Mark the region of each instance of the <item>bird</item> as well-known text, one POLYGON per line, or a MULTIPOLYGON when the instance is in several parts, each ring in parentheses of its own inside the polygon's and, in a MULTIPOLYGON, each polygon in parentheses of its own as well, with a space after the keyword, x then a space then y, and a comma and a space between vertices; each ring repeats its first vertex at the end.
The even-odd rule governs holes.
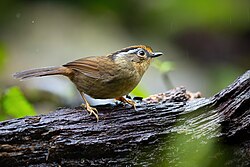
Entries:
POLYGON ((14 78, 22 80, 31 78, 36 77, 40 77, 54 75, 62 75, 67 77, 73 82, 80 94, 84 102, 83 107, 88 111, 90 115, 93 114, 96 118, 98 122, 99 119, 98 110, 90 105, 83 94, 86 94, 96 99, 109 99, 113 98, 122 102, 127 103, 131 105, 135 108, 135 102, 130 99, 126 99, 124 96, 129 94, 138 84, 141 80, 143 75, 148 68, 153 58, 161 56, 164 53, 160 52, 154 52, 150 46, 144 45, 134 45, 119 50, 107 55, 101 56, 96 56, 86 57, 69 62, 61 66, 55 67, 49 67, 33 69, 23 71, 13 74, 14 78))

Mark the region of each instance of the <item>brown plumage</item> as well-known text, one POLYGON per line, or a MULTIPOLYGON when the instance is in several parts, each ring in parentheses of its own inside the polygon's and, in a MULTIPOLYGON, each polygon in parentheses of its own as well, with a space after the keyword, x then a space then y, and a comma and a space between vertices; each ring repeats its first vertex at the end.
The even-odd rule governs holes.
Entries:
POLYGON ((126 95, 132 91, 140 81, 144 73, 147 69, 150 64, 152 58, 162 55, 162 53, 154 53, 150 47, 143 45, 138 45, 125 48, 119 51, 113 53, 106 56, 92 57, 88 57, 80 59, 70 62, 66 64, 61 67, 51 67, 35 69, 25 71, 16 73, 14 75, 15 78, 24 79, 35 77, 40 77, 50 75, 63 75, 67 77, 74 83, 81 94, 83 99, 85 102, 85 106, 87 110, 90 114, 94 114, 98 120, 97 110, 89 105, 84 96, 84 92, 92 97, 100 99, 115 98, 124 102, 126 102, 134 106, 136 105, 132 100, 128 100, 122 97, 122 96, 126 95))

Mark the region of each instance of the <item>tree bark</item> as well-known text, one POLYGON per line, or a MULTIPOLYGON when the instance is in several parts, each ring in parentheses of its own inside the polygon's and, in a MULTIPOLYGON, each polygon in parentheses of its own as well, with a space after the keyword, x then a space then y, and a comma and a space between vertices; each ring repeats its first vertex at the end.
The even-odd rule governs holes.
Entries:
MULTIPOLYGON (((209 155, 218 158, 225 158, 219 163, 226 166, 249 166, 250 149, 250 70, 249 70, 226 88, 212 97, 208 98, 198 98, 199 94, 192 94, 182 87, 167 91, 167 92, 151 96, 141 101, 137 100, 137 109, 136 111, 128 105, 124 106, 120 104, 112 105, 97 106, 99 113, 100 121, 96 122, 95 116, 89 116, 85 110, 81 107, 71 108, 61 108, 48 114, 9 120, 0 122, 0 162, 1 166, 98 166, 132 166, 136 165, 141 166, 152 166, 164 164, 174 165, 182 163, 185 164, 182 159, 175 161, 173 157, 184 155, 184 153, 177 154, 175 150, 181 149, 185 152, 189 150, 182 149, 181 145, 186 142, 190 143, 194 142, 199 143, 197 149, 199 152, 201 144, 206 145, 211 141, 216 144, 216 151, 209 155), (176 142, 181 141, 176 146, 176 142), (171 155, 172 152, 177 155, 171 155)), ((215 164, 214 159, 210 164, 215 164)))

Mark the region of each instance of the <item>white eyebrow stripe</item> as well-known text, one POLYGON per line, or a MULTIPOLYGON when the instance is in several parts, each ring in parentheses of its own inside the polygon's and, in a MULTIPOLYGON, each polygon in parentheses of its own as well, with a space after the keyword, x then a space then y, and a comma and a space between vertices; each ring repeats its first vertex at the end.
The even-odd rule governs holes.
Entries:
POLYGON ((126 52, 120 52, 120 53, 116 55, 117 57, 124 56, 124 55, 136 52, 138 49, 138 48, 134 49, 133 49, 126 52))

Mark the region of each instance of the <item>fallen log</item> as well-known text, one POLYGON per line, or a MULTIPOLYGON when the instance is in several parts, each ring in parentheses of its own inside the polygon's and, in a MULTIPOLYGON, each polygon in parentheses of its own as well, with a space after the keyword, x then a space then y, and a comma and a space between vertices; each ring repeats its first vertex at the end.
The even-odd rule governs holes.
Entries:
MULTIPOLYGON (((124 106, 120 105, 110 105, 96 106, 99 112, 100 121, 96 122, 95 117, 89 116, 85 110, 80 107, 72 108, 60 108, 55 111, 45 115, 32 116, 0 122, 0 162, 1 166, 99 166, 132 166, 136 165, 141 166, 152 166, 164 164, 171 166, 188 163, 192 163, 192 161, 186 162, 181 157, 190 151, 195 150, 202 153, 201 148, 211 143, 216 147, 215 151, 203 157, 205 159, 213 158, 209 160, 210 165, 239 166, 249 166, 250 149, 250 71, 249 70, 226 88, 212 97, 208 98, 199 98, 199 93, 193 94, 189 92, 183 87, 178 88, 137 101, 137 112, 128 105, 124 106), (185 147, 194 144, 194 148, 185 147), (220 163, 214 159, 223 159, 220 163), (181 147, 184 143, 185 148, 181 147), (181 153, 177 152, 182 149, 181 153)), ((192 158, 190 153, 187 158, 192 158)))

